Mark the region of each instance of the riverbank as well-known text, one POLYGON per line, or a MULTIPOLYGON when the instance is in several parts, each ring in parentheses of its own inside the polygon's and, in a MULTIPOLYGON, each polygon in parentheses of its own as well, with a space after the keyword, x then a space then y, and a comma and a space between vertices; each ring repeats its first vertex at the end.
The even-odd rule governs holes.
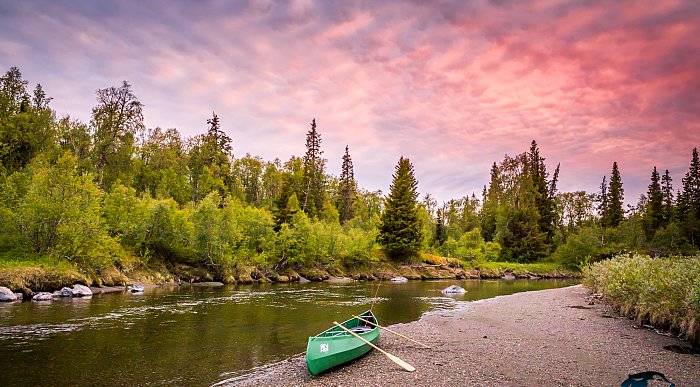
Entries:
POLYGON ((489 262, 470 265, 456 259, 441 257, 425 254, 419 263, 401 264, 385 260, 381 260, 355 267, 345 267, 337 265, 319 266, 292 266, 279 269, 243 262, 221 273, 202 267, 190 266, 182 264, 168 265, 155 262, 145 268, 126 270, 110 268, 96 272, 86 272, 65 261, 9 262, 0 262, 0 285, 28 296, 35 292, 44 291, 49 292, 77 284, 98 288, 130 285, 134 283, 151 284, 167 284, 209 282, 216 281, 228 284, 281 283, 303 281, 324 281, 340 278, 364 281, 385 280, 399 276, 414 280, 446 279, 547 278, 580 278, 582 273, 569 270, 553 263, 522 264, 502 262, 489 262))
POLYGON ((630 374, 651 370, 663 373, 677 386, 696 385, 700 382, 700 356, 676 353, 663 348, 667 346, 689 346, 685 342, 642 328, 635 328, 631 320, 613 317, 605 304, 589 305, 588 291, 580 285, 566 288, 520 293, 467 304, 464 308, 454 311, 429 313, 416 322, 391 326, 394 330, 431 344, 433 349, 425 349, 384 332, 379 343, 380 347, 413 365, 417 369, 414 373, 405 372, 376 350, 350 365, 317 377, 308 375, 302 355, 240 378, 223 381, 223 385, 349 386, 362 385, 398 386, 403 385, 620 385, 630 374))

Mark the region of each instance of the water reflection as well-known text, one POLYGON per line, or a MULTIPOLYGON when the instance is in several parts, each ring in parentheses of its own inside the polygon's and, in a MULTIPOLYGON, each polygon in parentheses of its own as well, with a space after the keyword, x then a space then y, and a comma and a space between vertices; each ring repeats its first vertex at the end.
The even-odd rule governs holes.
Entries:
MULTIPOLYGON (((307 337, 326 329, 333 320, 341 321, 370 308, 377 283, 353 283, 345 284, 311 283, 247 286, 217 287, 194 286, 153 288, 142 294, 129 293, 97 295, 90 299, 59 300, 48 303, 26 302, 0 305, 0 357, 12 364, 42 364, 43 373, 28 367, 7 367, 0 374, 0 385, 111 384, 208 384, 304 352, 307 337), (100 381, 93 379, 93 375, 100 375, 100 381)), ((426 311, 452 309, 467 301, 524 291, 570 285, 572 281, 485 281, 412 281, 400 284, 383 282, 373 310, 383 325, 417 320, 426 311), (452 298, 439 292, 452 283, 467 289, 467 293, 452 298)))

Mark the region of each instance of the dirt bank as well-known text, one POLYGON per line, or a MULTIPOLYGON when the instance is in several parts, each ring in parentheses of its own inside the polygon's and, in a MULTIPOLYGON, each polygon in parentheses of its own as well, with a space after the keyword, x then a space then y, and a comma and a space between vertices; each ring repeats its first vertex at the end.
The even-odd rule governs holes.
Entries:
POLYGON ((587 290, 580 286, 516 294, 468 304, 461 310, 428 314, 417 322, 392 326, 395 330, 433 345, 433 349, 424 349, 387 333, 381 334, 380 347, 415 366, 417 370, 413 373, 405 372, 378 352, 374 351, 350 365, 317 377, 308 376, 302 355, 247 376, 224 383, 236 385, 389 386, 424 385, 442 386, 455 385, 618 385, 627 378, 628 374, 652 370, 663 373, 678 386, 700 386, 700 356, 674 353, 663 348, 669 345, 689 345, 676 339, 660 335, 646 329, 637 329, 629 319, 610 317, 604 305, 589 305, 586 299, 587 290))

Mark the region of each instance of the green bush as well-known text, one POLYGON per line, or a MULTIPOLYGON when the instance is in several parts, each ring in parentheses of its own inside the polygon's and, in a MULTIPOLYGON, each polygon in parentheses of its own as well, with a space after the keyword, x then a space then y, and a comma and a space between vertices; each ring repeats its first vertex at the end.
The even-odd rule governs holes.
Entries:
POLYGON ((605 261, 597 262, 584 269, 584 284, 596 292, 601 293, 618 308, 622 314, 634 317, 638 323, 649 323, 660 328, 679 332, 693 342, 700 343, 700 257, 674 257, 653 259, 648 256, 636 254, 624 254, 605 261))

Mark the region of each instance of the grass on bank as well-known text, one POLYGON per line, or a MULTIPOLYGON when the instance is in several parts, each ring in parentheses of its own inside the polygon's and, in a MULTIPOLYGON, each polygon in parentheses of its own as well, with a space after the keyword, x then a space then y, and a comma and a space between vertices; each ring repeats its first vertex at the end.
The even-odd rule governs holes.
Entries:
POLYGON ((695 345, 700 345, 700 257, 679 257, 657 258, 637 254, 631 255, 626 254, 617 256, 611 259, 595 263, 584 269, 584 284, 595 292, 600 293, 618 309, 622 315, 633 317, 638 324, 650 324, 655 327, 675 331, 695 345))

